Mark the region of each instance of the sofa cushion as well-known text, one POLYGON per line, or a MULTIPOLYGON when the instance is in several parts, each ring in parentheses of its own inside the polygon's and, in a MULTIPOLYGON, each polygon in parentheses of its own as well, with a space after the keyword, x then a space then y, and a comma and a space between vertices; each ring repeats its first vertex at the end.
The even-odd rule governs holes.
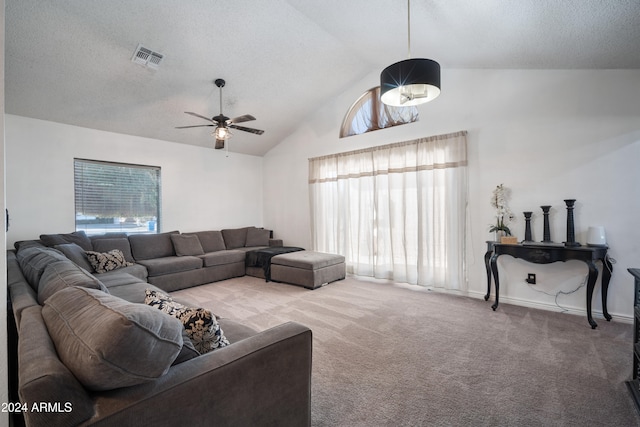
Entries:
POLYGON ((175 301, 168 295, 152 289, 147 289, 145 301, 146 304, 174 317, 181 321, 196 350, 201 353, 206 353, 225 346, 229 345, 229 343, 213 314, 208 310, 201 308, 194 308, 186 306, 175 301))
POLYGON ((221 230, 225 243, 226 249, 233 249, 243 247, 245 246, 247 233, 247 227, 243 228, 233 229, 225 229, 221 230))
POLYGON ((19 241, 14 242, 14 249, 17 251, 32 246, 47 247, 39 240, 23 240, 19 241))
POLYGON ((130 386, 146 382, 166 374, 170 367, 180 353, 183 343, 181 322, 146 305, 134 304, 97 290, 77 287, 71 287, 58 292, 46 301, 42 311, 42 315, 61 360, 86 388, 98 391, 130 386))
POLYGON ((29 410, 24 412, 25 423, 17 423, 13 425, 44 426, 78 426, 94 415, 94 409, 93 401, 89 393, 78 380, 61 361, 42 317, 42 306, 36 305, 24 310, 19 328, 18 353, 19 361, 17 365, 19 381, 19 395, 21 400, 29 406, 29 410), (71 410, 67 412, 63 411, 31 411, 33 403, 60 401, 70 405, 71 410))
POLYGON ((261 228, 251 227, 247 229, 247 235, 246 239, 245 246, 249 247, 258 246, 269 246, 270 242, 271 231, 261 228))
POLYGON ((133 265, 133 263, 126 261, 123 253, 118 249, 114 249, 107 252, 85 251, 87 257, 93 269, 97 273, 104 273, 121 268, 133 265))
POLYGON ((108 239, 128 238, 128 237, 127 233, 123 232, 106 232, 106 233, 98 235, 93 235, 88 237, 92 241, 92 245, 96 240, 107 239, 108 239))
POLYGON ((225 251, 212 252, 202 255, 198 258, 201 258, 205 267, 209 267, 221 265, 230 264, 238 262, 245 262, 246 255, 244 251, 238 250, 223 250, 225 251))
POLYGON ((89 273, 69 260, 57 261, 49 264, 45 269, 40 279, 37 293, 38 301, 41 305, 50 297, 59 291, 69 287, 76 286, 95 289, 103 292, 108 293, 106 286, 89 273))
POLYGON ((97 252, 108 252, 114 249, 120 250, 123 254, 127 262, 133 263, 136 261, 133 257, 130 244, 128 238, 124 237, 122 238, 103 238, 92 240, 93 250, 97 252))
POLYGON ((84 269, 88 271, 93 271, 93 268, 90 263, 87 257, 84 249, 78 245, 74 243, 68 243, 64 244, 56 245, 53 247, 63 253, 66 257, 77 265, 84 269))
POLYGON ((174 234, 170 236, 177 256, 195 256, 205 254, 202 246, 197 235, 174 234))
POLYGON ((19 264, 24 276, 33 289, 37 293, 39 281, 47 265, 53 262, 68 260, 62 253, 52 248, 36 246, 29 246, 19 250, 16 255, 19 264))
POLYGON ((151 288, 155 290, 162 291, 162 290, 146 282, 141 281, 129 275, 122 275, 127 277, 122 277, 117 281, 110 282, 109 284, 105 284, 110 294, 118 297, 133 303, 144 304, 146 295, 145 293, 146 289, 151 288))
POLYGON ((139 279, 146 282, 148 276, 148 272, 145 266, 138 264, 134 264, 119 269, 110 271, 105 273, 94 273, 95 276, 104 283, 108 287, 107 283, 109 276, 113 275, 117 275, 121 273, 127 273, 134 276, 139 279))
POLYGON ((149 276, 159 276, 167 274, 199 269, 203 267, 203 262, 200 258, 191 256, 183 256, 181 257, 175 256, 161 258, 141 260, 138 262, 147 268, 149 276))
POLYGON ((202 247, 204 252, 206 253, 224 250, 226 249, 225 242, 221 231, 212 230, 210 231, 203 231, 192 233, 183 233, 186 235, 197 235, 202 247))
MULTIPOLYGON (((102 274, 98 275, 99 279, 108 289, 117 287, 126 286, 136 283, 148 283, 131 274, 127 273, 122 270, 116 270, 109 273, 112 274, 102 274)), ((114 295, 116 294, 109 291, 114 295)), ((142 302, 141 300, 136 302, 142 302)))
POLYGON ((129 240, 133 256, 136 261, 174 256, 175 254, 170 235, 175 234, 179 234, 178 230, 170 232, 157 234, 137 234, 129 236, 129 240))
POLYGON ((93 249, 91 241, 84 231, 80 230, 75 232, 64 234, 44 234, 40 235, 40 239, 45 246, 52 247, 60 244, 71 243, 76 243, 85 250, 91 250, 93 249))

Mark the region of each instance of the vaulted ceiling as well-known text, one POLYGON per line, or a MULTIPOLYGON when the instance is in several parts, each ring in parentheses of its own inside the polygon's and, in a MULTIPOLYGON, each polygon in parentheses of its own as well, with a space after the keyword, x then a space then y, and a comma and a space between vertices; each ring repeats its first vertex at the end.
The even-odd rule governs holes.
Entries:
MULTIPOLYGON (((76 0, 6 0, 5 109, 7 113, 91 128, 194 145, 214 147, 209 127, 177 130, 176 126, 204 124, 201 120, 183 113, 189 110, 209 117, 219 114, 219 93, 212 81, 224 77, 223 110, 228 117, 253 114, 258 120, 242 124, 265 130, 262 136, 235 131, 229 150, 254 155, 262 155, 285 138, 316 109, 369 74, 407 57, 407 5, 405 0, 118 0, 98 1, 76 0), (131 62, 138 43, 165 56, 156 71, 131 62)), ((411 5, 411 55, 436 59, 444 70, 456 68, 536 69, 640 69, 640 0, 414 0, 411 5)))

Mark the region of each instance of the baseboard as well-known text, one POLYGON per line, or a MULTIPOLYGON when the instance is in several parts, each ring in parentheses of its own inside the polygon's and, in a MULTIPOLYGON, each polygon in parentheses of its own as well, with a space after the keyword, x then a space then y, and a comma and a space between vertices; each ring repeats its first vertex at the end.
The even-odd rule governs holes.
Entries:
MULTIPOLYGON (((564 312, 570 314, 582 316, 586 316, 585 310, 583 309, 560 307, 554 304, 543 303, 519 298, 500 296, 500 304, 504 303, 531 308, 557 312, 564 312)), ((623 323, 633 324, 634 317, 632 316, 609 312, 613 320, 623 323)), ((468 296, 480 299, 484 299, 485 293, 476 291, 468 291, 468 296)), ((604 319, 603 311, 592 310, 593 319, 604 319)))
MULTIPOLYGON (((363 276, 357 276, 349 273, 346 277, 352 277, 358 280, 369 281, 380 283, 387 283, 406 288, 428 292, 438 292, 461 296, 467 296, 484 300, 485 292, 475 291, 448 290, 441 288, 426 287, 395 282, 385 279, 379 279, 363 276)), ((500 303, 505 303, 520 306, 556 312, 563 312, 574 315, 581 316, 586 316, 586 309, 560 307, 554 304, 544 303, 518 298, 500 296, 500 303)), ((623 323, 633 324, 634 320, 633 316, 609 312, 613 320, 623 323)), ((596 319, 604 319, 602 311, 592 310, 592 316, 596 319)))

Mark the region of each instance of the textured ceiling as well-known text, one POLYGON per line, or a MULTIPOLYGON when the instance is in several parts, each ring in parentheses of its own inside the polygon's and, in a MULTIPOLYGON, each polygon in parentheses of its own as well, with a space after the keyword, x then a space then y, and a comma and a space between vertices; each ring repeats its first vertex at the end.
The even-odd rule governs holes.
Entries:
MULTIPOLYGON (((243 125, 266 130, 262 137, 235 130, 229 150, 254 155, 262 155, 292 132, 298 123, 342 91, 372 72, 407 57, 407 3, 402 0, 118 0, 98 1, 76 0, 6 0, 5 107, 7 113, 115 132, 203 146, 213 146, 209 128, 173 129, 177 126, 203 124, 196 118, 183 114, 187 110, 211 117, 219 113, 219 93, 212 81, 220 76, 228 82, 223 91, 223 112, 231 117, 252 113, 258 120, 243 125), (130 61, 138 43, 165 56, 158 70, 152 71, 130 61)), ((432 58, 441 63, 443 73, 452 68, 550 69, 603 69, 640 68, 640 0, 414 0, 411 5, 411 56, 432 58)))

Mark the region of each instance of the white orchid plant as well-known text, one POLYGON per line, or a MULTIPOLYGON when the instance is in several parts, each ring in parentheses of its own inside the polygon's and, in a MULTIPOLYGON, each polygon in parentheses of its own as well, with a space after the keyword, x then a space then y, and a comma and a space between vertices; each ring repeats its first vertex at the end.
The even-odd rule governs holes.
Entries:
POLYGON ((510 193, 509 189, 500 184, 493 191, 491 199, 491 206, 496 209, 496 223, 491 225, 490 224, 489 232, 494 232, 503 231, 507 236, 511 236, 511 231, 507 224, 515 219, 513 212, 509 209, 507 201, 509 197, 510 193))

